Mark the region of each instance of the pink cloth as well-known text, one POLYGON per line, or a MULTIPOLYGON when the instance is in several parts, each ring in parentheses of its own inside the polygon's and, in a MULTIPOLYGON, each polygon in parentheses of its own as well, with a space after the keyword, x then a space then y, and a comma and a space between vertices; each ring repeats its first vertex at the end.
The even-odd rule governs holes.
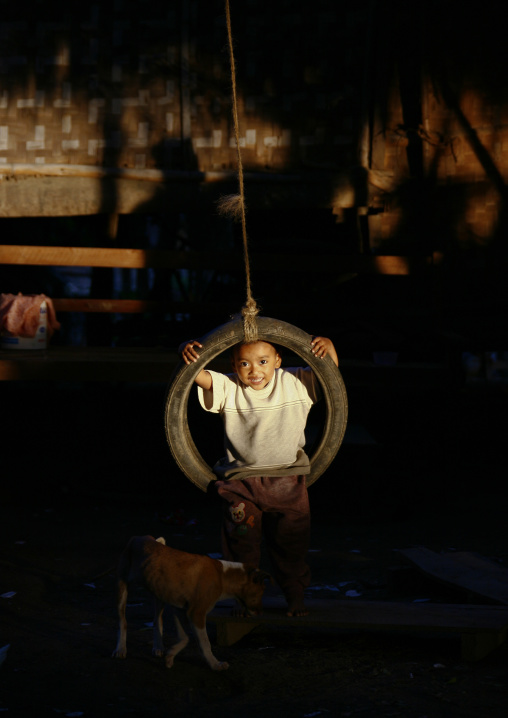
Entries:
POLYGON ((41 304, 45 300, 47 308, 47 328, 48 336, 51 337, 56 329, 60 329, 60 324, 57 320, 52 300, 43 294, 36 295, 8 294, 1 293, 0 296, 0 330, 6 331, 15 336, 24 337, 35 337, 39 321, 41 304))

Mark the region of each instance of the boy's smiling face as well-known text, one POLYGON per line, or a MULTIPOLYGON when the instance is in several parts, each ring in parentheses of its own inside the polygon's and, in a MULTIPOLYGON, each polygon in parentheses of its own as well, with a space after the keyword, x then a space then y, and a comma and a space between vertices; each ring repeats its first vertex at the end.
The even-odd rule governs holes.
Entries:
POLYGON ((281 357, 273 346, 269 343, 262 341, 258 341, 249 344, 239 345, 234 348, 232 363, 233 368, 242 382, 247 386, 251 386, 255 390, 263 389, 270 382, 274 375, 275 369, 281 367, 281 357))

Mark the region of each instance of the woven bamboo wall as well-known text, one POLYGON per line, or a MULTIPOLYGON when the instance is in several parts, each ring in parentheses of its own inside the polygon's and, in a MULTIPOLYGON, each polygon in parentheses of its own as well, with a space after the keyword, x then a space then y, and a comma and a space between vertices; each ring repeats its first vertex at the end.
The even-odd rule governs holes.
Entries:
MULTIPOLYGON (((223 2, 183 0, 142 4, 128 0, 58 9, 56 4, 36 4, 33 15, 11 8, 11 19, 0 21, 0 163, 110 165, 128 168, 156 168, 215 170, 236 168, 231 118, 230 73, 223 2)), ((330 2, 319 3, 310 18, 299 3, 282 3, 278 12, 264 8, 261 2, 232 2, 232 10, 236 45, 242 149, 246 168, 283 169, 324 164, 336 166, 354 161, 355 78, 345 76, 347 30, 330 2)), ((348 32, 355 21, 354 13, 349 13, 348 32)))
MULTIPOLYGON (((358 208, 368 217, 369 245, 374 250, 406 243, 420 245, 424 227, 428 251, 437 248, 434 238, 446 229, 461 239, 483 241, 497 230, 501 210, 500 199, 508 172, 508 99, 497 69, 505 64, 506 45, 495 13, 484 13, 480 24, 453 0, 445 4, 431 2, 421 17, 402 1, 350 3, 340 0, 291 1, 231 0, 237 72, 242 159, 247 172, 299 176, 300 185, 271 192, 260 189, 253 203, 292 206, 328 207, 340 222, 346 209, 358 208)), ((84 168, 117 168, 134 171, 236 172, 237 166, 231 115, 231 83, 223 0, 168 0, 144 4, 130 0, 62 5, 56 2, 33 2, 30 7, 3 2, 0 26, 0 179, 0 214, 6 216, 109 211, 94 185, 77 182, 84 168), (41 182, 25 181, 7 189, 6 179, 20 173, 47 179, 44 195, 41 182), (48 179, 44 167, 68 167, 64 184, 48 179)), ((131 197, 119 200, 114 212, 129 213, 155 195, 153 185, 130 183, 131 197)), ((173 198, 183 191, 178 184, 171 189, 173 198)))

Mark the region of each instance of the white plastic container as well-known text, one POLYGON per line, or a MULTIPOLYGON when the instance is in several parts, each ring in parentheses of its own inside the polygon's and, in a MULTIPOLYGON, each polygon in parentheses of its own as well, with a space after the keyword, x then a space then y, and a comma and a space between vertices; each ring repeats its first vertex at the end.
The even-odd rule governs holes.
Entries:
POLYGON ((37 350, 46 349, 47 345, 47 306, 45 300, 40 305, 39 322, 36 333, 34 337, 21 337, 13 335, 8 332, 2 332, 0 338, 0 348, 5 349, 32 350, 37 350))

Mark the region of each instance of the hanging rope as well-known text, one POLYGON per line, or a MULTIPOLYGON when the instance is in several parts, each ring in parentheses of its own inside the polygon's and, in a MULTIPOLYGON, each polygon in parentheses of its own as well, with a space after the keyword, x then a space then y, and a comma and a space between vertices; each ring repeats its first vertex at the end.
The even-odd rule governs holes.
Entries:
POLYGON ((251 288, 250 269, 246 224, 246 215, 244 189, 243 170, 240 148, 235 65, 229 4, 229 0, 226 0, 226 15, 231 73, 232 87, 234 131, 237 152, 238 170, 239 194, 222 197, 218 204, 219 213, 241 221, 242 229, 244 259, 246 278, 246 302, 241 311, 244 324, 244 335, 246 341, 256 341, 258 336, 256 317, 260 310, 252 294, 251 288))

